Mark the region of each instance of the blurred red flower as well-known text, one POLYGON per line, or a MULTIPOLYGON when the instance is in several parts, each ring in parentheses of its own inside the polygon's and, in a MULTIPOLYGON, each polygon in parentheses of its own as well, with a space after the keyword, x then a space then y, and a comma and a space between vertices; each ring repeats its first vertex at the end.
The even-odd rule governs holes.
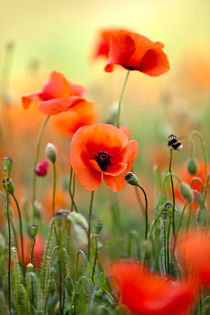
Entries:
POLYGON ((101 55, 109 57, 104 71, 108 72, 112 72, 114 69, 114 65, 120 65, 125 68, 131 70, 135 70, 140 71, 147 74, 151 76, 158 76, 168 71, 169 69, 169 62, 166 54, 162 50, 164 46, 161 42, 154 42, 143 36, 139 34, 132 32, 124 30, 108 30, 101 33, 101 35, 95 54, 97 56, 101 55))
POLYGON ((102 174, 105 183, 110 189, 116 192, 122 190, 126 183, 124 179, 125 174, 130 171, 137 155, 138 149, 138 143, 134 140, 128 141, 128 138, 124 131, 108 124, 94 124, 96 125, 82 127, 73 135, 71 146, 70 160, 74 171, 82 186, 91 191, 95 190, 101 185, 102 174))
MULTIPOLYGON (((38 234, 36 238, 36 241, 34 249, 34 262, 36 267, 40 267, 41 265, 42 256, 44 252, 44 241, 39 234, 38 234)), ((32 244, 33 240, 30 238, 24 235, 23 240, 24 256, 25 264, 31 263, 31 254, 32 244)), ((18 240, 18 249, 20 263, 22 260, 21 249, 21 245, 20 238, 18 240)))
MULTIPOLYGON (((205 187, 206 182, 205 173, 205 167, 203 162, 201 161, 197 161, 197 172, 193 175, 189 173, 185 165, 180 167, 177 171, 177 173, 182 181, 186 183, 190 186, 192 181, 194 177, 200 178, 203 183, 204 187, 205 187)), ((202 186, 199 180, 195 179, 192 186, 192 189, 197 191, 201 193, 202 191, 202 186)), ((178 186, 175 186, 175 196, 177 200, 183 203, 185 202, 185 200, 181 194, 181 193, 178 186)), ((196 211, 198 209, 199 205, 196 199, 196 194, 194 191, 194 200, 192 204, 192 210, 196 211)), ((209 170, 209 166, 208 164, 208 168, 209 170)))
POLYGON ((132 313, 143 315, 183 315, 188 313, 194 302, 197 294, 197 284, 192 280, 173 281, 162 277, 161 275, 151 273, 149 270, 139 263, 134 261, 120 261, 112 264, 108 271, 110 278, 112 287, 118 292, 118 298, 120 299, 120 303, 124 304, 132 313))
POLYGON ((102 56, 107 58, 109 54, 109 51, 111 39, 114 32, 120 30, 116 28, 110 28, 112 29, 107 29, 103 30, 99 33, 98 40, 96 44, 95 50, 94 52, 94 56, 92 57, 96 58, 102 56))
POLYGON ((78 102, 76 106, 72 106, 74 107, 67 111, 69 112, 64 112, 56 116, 54 123, 55 126, 60 133, 68 136, 72 136, 80 127, 87 125, 91 125, 96 122, 96 112, 94 108, 94 103, 86 100, 82 100, 78 102))
POLYGON ((41 176, 42 177, 46 175, 48 170, 49 164, 50 163, 46 160, 43 160, 39 163, 38 163, 34 171, 35 171, 35 172, 37 176, 41 176))
POLYGON ((200 231, 191 231, 188 233, 183 234, 179 236, 176 247, 178 256, 183 265, 186 272, 191 274, 194 273, 197 275, 201 283, 201 284, 210 286, 210 236, 209 232, 205 231, 200 231))
POLYGON ((33 93, 22 97, 22 101, 23 107, 27 109, 32 103, 36 103, 41 112, 48 115, 55 115, 59 113, 67 110, 75 105, 83 99, 83 94, 87 93, 87 89, 80 85, 75 84, 71 82, 67 81, 63 74, 59 73, 60 72, 53 71, 50 76, 50 79, 45 83, 43 87, 42 92, 33 93))

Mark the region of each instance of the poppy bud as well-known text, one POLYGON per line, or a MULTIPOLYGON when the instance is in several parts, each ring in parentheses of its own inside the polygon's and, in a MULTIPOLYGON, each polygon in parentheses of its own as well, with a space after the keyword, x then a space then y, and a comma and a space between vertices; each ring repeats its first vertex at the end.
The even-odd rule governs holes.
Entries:
POLYGON ((41 176, 41 177, 46 175, 48 170, 49 164, 47 160, 43 160, 39 163, 38 163, 34 171, 35 171, 35 172, 37 176, 41 176))
POLYGON ((13 162, 11 158, 10 160, 10 158, 6 156, 2 158, 4 167, 5 168, 7 169, 8 174, 9 178, 11 173, 13 162))
POLYGON ((96 220, 94 224, 94 231, 95 229, 94 233, 97 235, 99 235, 103 227, 103 222, 99 220, 96 220))
POLYGON ((53 297, 55 293, 56 289, 56 284, 54 279, 53 279, 50 281, 49 290, 51 297, 53 297))
POLYGON ((65 285, 68 296, 71 296, 73 291, 73 286, 72 279, 70 277, 66 277, 65 280, 65 285))
POLYGON ((181 182, 179 186, 179 187, 181 194, 185 199, 185 200, 191 204, 193 200, 193 192, 189 185, 183 182, 181 182))
POLYGON ((130 184, 131 185, 138 186, 138 179, 136 175, 132 172, 128 172, 127 174, 126 172, 125 178, 124 176, 126 182, 130 184))
POLYGON ((36 225, 32 225, 30 228, 30 234, 31 238, 35 238, 37 236, 38 232, 38 226, 36 225))
POLYGON ((72 211, 69 215, 68 217, 72 223, 77 224, 78 224, 84 228, 86 231, 88 228, 88 224, 85 217, 79 213, 72 211))
POLYGON ((34 267, 32 263, 28 263, 27 266, 27 270, 28 272, 32 272, 34 267))
POLYGON ((197 213, 196 222, 198 226, 199 227, 203 228, 207 226, 208 222, 208 215, 207 210, 204 206, 203 208, 200 207, 197 213))
POLYGON ((11 178, 7 178, 7 186, 4 179, 2 182, 3 186, 5 190, 7 190, 9 194, 13 195, 14 193, 14 186, 13 182, 11 178))
POLYGON ((162 219, 165 221, 168 217, 168 211, 165 207, 161 212, 162 219))
POLYGON ((195 159, 193 158, 195 157, 190 157, 187 164, 187 169, 189 173, 193 175, 196 174, 197 170, 197 163, 195 159))
POLYGON ((56 148, 52 143, 48 143, 45 149, 46 154, 49 160, 53 163, 57 162, 56 161, 57 156, 57 152, 56 148))

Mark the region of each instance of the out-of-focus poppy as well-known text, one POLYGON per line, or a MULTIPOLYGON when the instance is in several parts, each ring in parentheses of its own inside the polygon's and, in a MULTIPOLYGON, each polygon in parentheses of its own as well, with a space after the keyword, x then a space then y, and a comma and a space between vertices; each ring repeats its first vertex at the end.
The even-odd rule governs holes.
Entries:
POLYGON ((99 34, 98 38, 94 52, 94 56, 92 57, 96 58, 102 56, 108 58, 110 45, 111 39, 114 32, 120 30, 116 28, 109 28, 111 29, 106 29, 101 31, 99 34))
POLYGON ((86 100, 80 100, 82 101, 78 102, 76 106, 75 106, 67 112, 64 112, 56 116, 54 123, 58 131, 63 134, 68 136, 72 136, 80 127, 87 125, 91 125, 95 123, 96 121, 96 112, 94 108, 94 103, 86 100))
POLYGON ((189 233, 183 234, 178 238, 176 247, 178 256, 183 265, 186 272, 191 274, 196 274, 203 285, 207 285, 210 286, 210 234, 206 231, 190 231, 189 233))
POLYGON ((147 74, 151 76, 158 76, 168 71, 169 69, 169 62, 166 54, 162 50, 164 46, 161 42, 154 42, 142 35, 124 30, 119 30, 111 33, 111 37, 109 49, 108 60, 104 70, 107 72, 112 72, 114 69, 114 65, 120 65, 125 68, 131 70, 135 70, 140 71, 147 74))
POLYGON ((46 160, 43 160, 39 163, 38 163, 34 171, 35 171, 36 175, 42 177, 46 175, 48 170, 49 164, 50 163, 46 160))
POLYGON ((22 101, 23 107, 27 109, 31 104, 31 103, 35 103, 42 113, 49 115, 55 115, 59 113, 67 110, 75 105, 83 99, 83 95, 88 92, 85 87, 73 83, 68 81, 61 73, 54 71, 50 74, 50 79, 45 83, 43 87, 42 92, 33 93, 22 97, 22 101))
MULTIPOLYGON (((190 186, 192 181, 194 177, 200 178, 203 183, 204 187, 205 187, 206 182, 205 173, 205 167, 203 162, 199 161, 197 161, 197 172, 193 175, 189 173, 186 167, 187 166, 183 166, 179 169, 178 169, 176 173, 177 173, 182 181, 186 183, 190 186)), ((202 191, 202 186, 199 180, 195 179, 193 182, 192 189, 198 191, 200 194, 202 191)), ((175 196, 178 201, 183 203, 186 201, 185 200, 181 194, 181 193, 178 186, 175 186, 175 196)), ((196 199, 196 192, 194 192, 194 200, 192 204, 192 210, 195 211, 198 209, 199 205, 196 199)), ((208 168, 209 170, 209 165, 208 168)))
MULTIPOLYGON (((42 256, 44 252, 44 241, 39 234, 38 234, 36 238, 36 241, 34 249, 34 262, 36 267, 40 267, 41 265, 42 256)), ((33 243, 32 239, 31 239, 25 235, 23 238, 24 257, 25 262, 26 266, 28 263, 31 263, 31 257, 32 241, 33 243)), ((18 241, 18 247, 19 257, 20 263, 22 260, 21 251, 21 247, 20 238, 18 241)))
POLYGON ((108 271, 110 278, 112 287, 117 291, 119 300, 123 304, 132 312, 136 314, 143 315, 183 315, 188 313, 194 302, 197 294, 197 284, 191 280, 174 281, 169 279, 164 278, 160 275, 151 273, 149 270, 139 263, 134 261, 118 261, 111 265, 108 271))
POLYGON ((134 140, 128 141, 128 138, 125 132, 109 124, 94 124, 96 125, 82 127, 73 135, 71 146, 70 160, 74 171, 82 186, 91 191, 95 190, 101 185, 102 175, 105 183, 110 189, 116 192, 122 190, 126 183, 124 179, 125 174, 130 171, 137 155, 138 149, 138 143, 134 140))

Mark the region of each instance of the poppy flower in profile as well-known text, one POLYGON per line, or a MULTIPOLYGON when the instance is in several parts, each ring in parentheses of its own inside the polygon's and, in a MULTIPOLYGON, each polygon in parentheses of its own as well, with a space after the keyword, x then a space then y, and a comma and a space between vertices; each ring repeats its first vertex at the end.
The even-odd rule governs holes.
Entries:
POLYGON ((82 186, 91 191, 95 190, 100 186, 102 179, 102 174, 105 183, 110 189, 116 192, 122 190, 126 183, 124 179, 124 175, 131 170, 133 164, 136 158, 138 150, 138 143, 134 140, 128 141, 128 138, 124 131, 108 124, 93 124, 95 125, 82 127, 74 134, 71 145, 70 162, 75 173, 82 186))
POLYGON ((180 235, 177 241, 176 246, 178 257, 183 266, 187 273, 196 274, 200 280, 201 284, 205 285, 210 286, 210 235, 206 230, 200 231, 191 231, 187 233, 180 235))
POLYGON ((195 281, 191 280, 174 281, 164 278, 160 275, 151 273, 148 269, 138 262, 132 261, 119 261, 112 264, 109 269, 108 272, 113 289, 117 292, 120 302, 126 306, 130 312, 141 315, 187 315, 195 300, 197 295, 197 285, 195 281))
POLYGON ((146 37, 136 33, 123 30, 118 30, 120 31, 115 31, 110 34, 111 39, 110 40, 109 50, 107 63, 105 67, 105 72, 112 72, 114 69, 114 65, 120 65, 125 68, 129 70, 136 70, 142 72, 151 76, 158 76, 168 71, 169 69, 169 62, 167 56, 163 51, 164 45, 160 42, 154 42, 150 40, 146 37))
POLYGON ((24 108, 27 109, 32 103, 36 104, 42 113, 49 115, 55 115, 61 112, 65 111, 74 106, 83 99, 83 95, 87 93, 87 89, 80 85, 67 81, 63 74, 59 73, 60 72, 53 71, 50 76, 49 80, 45 83, 41 92, 33 93, 22 97, 22 103, 24 108))
POLYGON ((76 106, 73 106, 73 108, 69 110, 58 115, 55 119, 54 124, 56 128, 60 133, 68 136, 72 136, 80 127, 87 125, 91 125, 95 123, 96 121, 96 112, 94 108, 94 103, 86 100, 80 100, 82 101, 78 102, 76 106))
POLYGON ((94 56, 92 57, 96 58, 102 56, 106 58, 108 58, 110 45, 111 39, 114 32, 120 30, 116 28, 109 28, 111 29, 107 29, 103 30, 99 33, 98 40, 95 47, 94 56))

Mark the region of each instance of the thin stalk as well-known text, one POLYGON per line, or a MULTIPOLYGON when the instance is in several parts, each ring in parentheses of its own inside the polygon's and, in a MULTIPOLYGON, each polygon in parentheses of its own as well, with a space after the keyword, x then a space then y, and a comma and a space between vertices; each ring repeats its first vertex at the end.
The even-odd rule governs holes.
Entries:
POLYGON ((53 191, 52 206, 52 213, 53 211, 52 215, 54 218, 55 210, 55 199, 56 183, 56 172, 55 161, 53 164, 53 191))
POLYGON ((171 221, 171 217, 169 213, 168 229, 167 236, 167 271, 169 275, 170 269, 170 263, 169 265, 170 261, 170 249, 169 251, 170 247, 169 245, 170 243, 170 235, 171 221))
POLYGON ((17 315, 20 315, 19 303, 18 294, 18 280, 17 271, 18 273, 17 268, 17 264, 16 255, 15 248, 12 249, 13 254, 14 264, 13 263, 14 273, 14 277, 15 291, 15 295, 16 305, 17 315))
POLYGON ((193 136, 197 136, 199 139, 201 144, 202 152, 204 161, 205 173, 206 178, 208 174, 207 161, 207 157, 206 146, 203 138, 200 132, 196 130, 192 132, 190 137, 191 149, 191 155, 193 155, 193 150, 194 146, 193 141, 193 136))
POLYGON ((205 205, 205 201, 207 196, 208 184, 209 186, 210 175, 208 175, 207 178, 204 190, 204 194, 201 205, 202 209, 205 205))
POLYGON ((98 253, 98 235, 96 235, 94 236, 95 240, 95 254, 93 267, 92 272, 92 278, 91 276, 93 282, 94 280, 94 275, 97 261, 98 253))
POLYGON ((10 219, 10 215, 9 210, 10 212, 9 206, 10 208, 9 201, 9 196, 7 182, 7 177, 6 170, 5 168, 4 173, 5 186, 6 194, 6 205, 7 213, 8 231, 8 239, 9 237, 8 244, 8 253, 9 257, 8 266, 8 291, 9 307, 9 311, 11 315, 11 284, 10 280, 11 270, 11 228, 10 219))
POLYGON ((19 226, 21 242, 21 254, 22 258, 21 262, 24 275, 25 277, 25 263, 24 254, 23 237, 23 231, 22 216, 20 208, 17 200, 15 194, 12 194, 12 196, 14 200, 18 211, 19 219, 19 226))
POLYGON ((140 209, 143 217, 145 217, 144 208, 144 207, 141 200, 139 193, 139 191, 137 187, 138 186, 134 186, 134 187, 136 194, 137 199, 139 206, 140 209))
POLYGON ((142 186, 141 187, 138 183, 137 187, 139 187, 142 191, 144 195, 145 201, 145 215, 144 213, 145 219, 145 239, 147 239, 148 231, 148 202, 146 193, 142 186))
MULTIPOLYGON (((61 315, 63 314, 62 299, 63 289, 62 282, 63 284, 62 277, 62 271, 61 256, 61 249, 59 252, 60 259, 59 260, 59 283, 60 291, 59 298, 60 304, 59 302, 60 308, 60 313, 61 315)), ((59 228, 59 245, 60 249, 62 245, 61 227, 59 227, 59 228)))
MULTIPOLYGON (((71 189, 73 189, 72 193, 73 199, 74 201, 75 191, 75 181, 76 177, 75 179, 75 173, 73 173, 73 188, 71 189)), ((73 211, 73 203, 72 201, 71 207, 71 211, 73 211)))
POLYGON ((174 238, 173 253, 175 252, 176 243, 179 232, 182 225, 184 215, 187 204, 187 203, 186 201, 182 211, 178 226, 176 234, 174 238))
POLYGON ((69 185, 69 193, 71 200, 72 203, 71 208, 73 211, 73 207, 77 213, 78 212, 79 212, 74 200, 74 196, 71 190, 72 183, 73 171, 72 166, 70 170, 69 185))
POLYGON ((172 228, 173 234, 175 237, 175 198, 174 187, 172 173, 171 169, 172 165, 173 150, 171 148, 170 153, 169 169, 170 177, 171 184, 172 194, 173 199, 172 210, 172 228))
POLYGON ((36 198, 36 175, 34 171, 34 170, 36 167, 38 161, 40 148, 41 143, 41 139, 45 128, 50 117, 50 115, 48 115, 45 120, 40 130, 37 140, 36 151, 34 164, 33 171, 32 191, 32 207, 33 211, 32 216, 33 222, 35 218, 35 210, 34 205, 36 198))
POLYGON ((34 236, 33 241, 31 252, 31 262, 34 266, 34 249, 36 240, 36 236, 35 238, 34 236))
POLYGON ((14 238, 15 244, 15 246, 18 250, 17 237, 15 227, 13 222, 11 220, 11 225, 14 238))
POLYGON ((90 260, 90 251, 91 239, 90 241, 91 235, 91 221, 92 211, 93 205, 94 191, 91 192, 91 197, 89 210, 88 223, 88 260, 90 260))
POLYGON ((164 251, 164 258, 165 272, 166 276, 168 274, 168 270, 167 259, 167 235, 166 224, 166 220, 163 220, 163 235, 164 251))
POLYGON ((122 100, 125 89, 128 79, 130 71, 129 69, 126 74, 126 76, 121 90, 118 104, 118 109, 117 116, 116 125, 119 129, 120 125, 120 118, 121 108, 122 100))
POLYGON ((189 204, 189 210, 187 211, 189 211, 186 225, 186 234, 188 232, 190 224, 191 214, 191 208, 192 204, 189 204))

